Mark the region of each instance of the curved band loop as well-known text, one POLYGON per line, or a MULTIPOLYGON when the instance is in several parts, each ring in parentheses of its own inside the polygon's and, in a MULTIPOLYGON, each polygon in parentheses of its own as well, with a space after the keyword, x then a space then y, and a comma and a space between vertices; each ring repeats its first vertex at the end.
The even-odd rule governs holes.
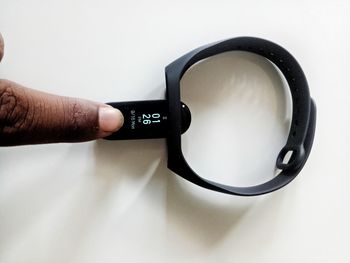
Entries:
POLYGON ((277 190, 292 181, 302 169, 310 153, 314 136, 316 119, 316 107, 314 102, 311 98, 306 78, 300 66, 294 57, 286 50, 280 46, 267 40, 251 37, 238 37, 210 44, 196 49, 186 54, 167 66, 165 70, 166 76, 167 95, 169 115, 169 127, 167 139, 168 151, 168 168, 185 179, 202 187, 212 190, 229 194, 249 196, 264 194, 277 190), (279 154, 275 165, 282 170, 278 175, 268 182, 258 185, 250 187, 237 187, 220 184, 205 179, 196 174, 187 163, 183 155, 181 147, 181 113, 180 90, 180 81, 185 72, 194 64, 201 60, 220 53, 237 50, 250 52, 265 57, 278 67, 287 80, 291 92, 293 103, 293 109, 291 125, 287 142, 279 154), (284 157, 288 151, 292 151, 291 157, 287 163, 283 163, 284 157))

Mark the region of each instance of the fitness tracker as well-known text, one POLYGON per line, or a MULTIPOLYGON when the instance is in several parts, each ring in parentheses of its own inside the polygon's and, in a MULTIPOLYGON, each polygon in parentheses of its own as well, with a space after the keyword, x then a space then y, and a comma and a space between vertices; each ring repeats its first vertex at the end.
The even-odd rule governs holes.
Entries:
POLYGON ((200 47, 180 57, 165 68, 166 84, 166 100, 161 100, 126 102, 113 102, 108 104, 121 110, 125 119, 124 126, 117 132, 106 138, 110 140, 137 139, 160 138, 166 138, 168 151, 168 168, 185 179, 199 186, 212 190, 228 194, 246 196, 260 195, 274 191, 284 186, 293 180, 300 172, 307 160, 311 150, 315 132, 316 114, 316 106, 310 94, 306 78, 300 66, 294 57, 282 47, 272 42, 263 39, 252 37, 238 37, 214 43, 200 47), (204 59, 217 54, 234 50, 251 52, 264 57, 279 68, 287 81, 290 89, 292 100, 292 119, 288 138, 286 143, 278 155, 276 162, 276 167, 281 170, 279 174, 266 183, 248 187, 237 187, 222 184, 205 179, 196 174, 186 161, 181 148, 181 135, 189 128, 191 121, 190 109, 180 100, 180 80, 187 70, 194 64, 204 59), (284 159, 288 152, 292 155, 286 163, 284 159))

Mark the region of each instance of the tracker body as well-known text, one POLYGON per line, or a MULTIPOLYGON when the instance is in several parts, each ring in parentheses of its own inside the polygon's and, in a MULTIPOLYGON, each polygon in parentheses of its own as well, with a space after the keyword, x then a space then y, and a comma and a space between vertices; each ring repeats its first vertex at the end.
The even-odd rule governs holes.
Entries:
POLYGON ((106 139, 131 139, 166 138, 168 151, 168 168, 185 179, 204 188, 228 194, 246 196, 265 194, 277 190, 292 181, 299 173, 305 164, 311 151, 316 125, 316 105, 311 97, 307 81, 303 71, 296 59, 286 50, 273 42, 259 38, 251 37, 238 37, 206 45, 196 49, 175 60, 165 68, 166 86, 166 100, 117 103, 109 103, 114 107, 120 109, 126 118, 125 127, 106 139), (186 105, 181 102, 180 81, 185 72, 194 64, 204 59, 214 55, 234 50, 250 52, 264 57, 280 69, 288 83, 291 93, 293 110, 291 125, 288 138, 285 145, 277 156, 276 167, 281 170, 279 174, 268 182, 254 186, 246 187, 238 187, 221 184, 205 179, 194 172, 183 155, 181 145, 181 134, 187 130, 191 121, 190 111, 186 105), (291 158, 286 162, 284 161, 285 157, 291 151, 291 158))

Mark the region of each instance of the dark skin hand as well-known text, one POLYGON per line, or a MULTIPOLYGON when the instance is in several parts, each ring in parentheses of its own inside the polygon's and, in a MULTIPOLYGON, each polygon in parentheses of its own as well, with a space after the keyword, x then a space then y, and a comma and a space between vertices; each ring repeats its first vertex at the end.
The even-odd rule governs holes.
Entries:
MULTIPOLYGON (((124 119, 120 111, 102 103, 94 102, 82 99, 59 96, 27 88, 8 80, 0 79, 0 146, 10 146, 32 144, 67 142, 80 142, 98 139, 109 135, 122 127, 124 119)), ((4 54, 4 42, 0 33, 0 62, 4 54)))

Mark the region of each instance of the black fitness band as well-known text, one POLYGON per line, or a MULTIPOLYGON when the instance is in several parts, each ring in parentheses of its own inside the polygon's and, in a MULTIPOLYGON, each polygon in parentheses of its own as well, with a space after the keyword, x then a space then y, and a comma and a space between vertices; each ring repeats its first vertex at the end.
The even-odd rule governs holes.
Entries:
POLYGON ((279 45, 263 39, 251 37, 238 37, 203 46, 192 51, 179 58, 165 68, 166 82, 166 99, 162 100, 110 103, 109 104, 121 110, 124 115, 125 121, 124 126, 117 132, 106 138, 111 140, 132 139, 166 138, 168 151, 168 168, 185 179, 204 188, 228 194, 247 196, 259 195, 274 191, 286 185, 296 177, 303 167, 310 153, 314 137, 316 117, 316 106, 310 95, 306 78, 299 64, 291 54, 279 45), (257 54, 266 58, 279 68, 287 81, 290 89, 293 102, 293 114, 288 139, 277 158, 276 165, 281 171, 278 175, 268 182, 259 185, 248 187, 236 187, 218 183, 202 178, 193 171, 184 158, 181 147, 181 135, 190 127, 191 117, 189 108, 180 101, 180 81, 185 72, 194 64, 208 57, 221 53, 235 50, 245 51, 257 54), (288 152, 292 152, 289 161, 285 164, 284 159, 288 152))

